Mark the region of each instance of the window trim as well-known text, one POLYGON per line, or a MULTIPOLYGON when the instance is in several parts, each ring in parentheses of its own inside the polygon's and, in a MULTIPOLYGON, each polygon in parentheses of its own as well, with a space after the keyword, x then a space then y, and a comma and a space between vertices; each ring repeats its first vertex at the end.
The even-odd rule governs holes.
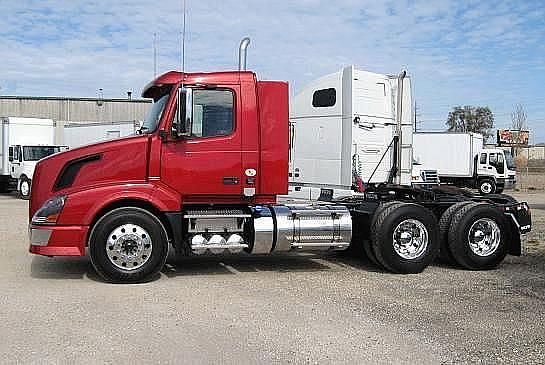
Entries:
POLYGON ((332 87, 328 87, 328 88, 317 89, 313 91, 312 96, 312 107, 315 108, 330 108, 334 107, 337 103, 337 95, 336 88, 332 87), (334 94, 333 95, 333 104, 329 105, 316 105, 315 102, 317 98, 316 99, 316 94, 320 92, 330 92, 328 91, 333 90, 334 94))
MULTIPOLYGON (((197 136, 191 135, 186 137, 185 139, 190 141, 194 141, 205 140, 213 138, 222 138, 229 137, 233 135, 237 132, 237 94, 235 90, 231 88, 227 87, 216 87, 211 89, 204 87, 193 87, 193 92, 201 90, 214 91, 226 91, 230 92, 233 98, 233 110, 232 117, 233 127, 230 133, 226 134, 210 136, 197 136)), ((173 122, 176 115, 176 111, 174 111, 173 122)), ((186 85, 186 87, 191 87, 190 85, 186 85)), ((176 106, 178 101, 175 102, 176 106)))

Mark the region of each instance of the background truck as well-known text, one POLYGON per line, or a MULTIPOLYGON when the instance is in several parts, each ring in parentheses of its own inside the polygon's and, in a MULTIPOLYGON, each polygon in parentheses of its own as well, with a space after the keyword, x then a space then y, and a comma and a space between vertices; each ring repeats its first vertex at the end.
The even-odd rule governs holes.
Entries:
POLYGON ((107 123, 85 123, 65 122, 62 131, 62 144, 67 145, 70 149, 88 144, 93 143, 110 140, 135 134, 135 133, 139 127, 138 123, 134 121, 119 121, 121 122, 107 123))
MULTIPOLYGON (((280 202, 278 196, 288 193, 289 148, 288 83, 279 81, 259 81, 255 74, 241 67, 240 71, 201 73, 169 72, 158 77, 144 89, 143 96, 154 101, 141 129, 141 134, 73 149, 41 160, 36 166, 29 210, 30 252, 48 256, 85 256, 87 248, 95 270, 106 280, 117 282, 137 282, 154 277, 164 266, 171 245, 179 255, 222 254, 263 254, 301 250, 343 250, 366 255, 383 269, 398 273, 416 273, 425 269, 443 249, 454 262, 469 269, 480 270, 496 267, 507 254, 521 255, 520 234, 531 230, 529 206, 503 196, 477 197, 455 188, 423 190, 393 182, 402 180, 400 168, 408 165, 403 161, 402 102, 397 102, 396 131, 391 143, 395 158, 391 159, 386 183, 370 184, 364 192, 335 199, 324 193, 321 201, 280 202)), ((249 40, 242 40, 239 65, 245 65, 245 50, 249 40)), ((346 129, 366 110, 360 109, 359 114, 347 115, 346 129)), ((332 165, 331 174, 345 173, 340 162, 332 165)), ((338 176, 338 181, 350 186, 351 176, 338 176)), ((340 101, 351 91, 335 90, 340 101)), ((309 93, 306 103, 312 105, 314 97, 309 93)), ((397 82, 403 90, 403 73, 397 82)))
POLYGON ((501 149, 483 149, 483 135, 475 133, 431 132, 418 132, 413 135, 414 142, 413 147, 415 160, 437 169, 441 182, 461 187, 477 188, 481 194, 502 193, 505 188, 513 188, 516 183, 516 174, 514 162, 510 153, 501 149))
POLYGON ((31 189, 31 181, 37 161, 50 155, 67 149, 67 146, 59 146, 54 144, 55 132, 55 124, 53 120, 49 119, 5 117, 1 118, 2 126, 0 133, 1 149, 0 147, 1 158, 0 191, 6 192, 14 188, 19 192, 21 198, 28 199, 31 189))
POLYGON ((298 198, 317 199, 324 189, 329 189, 335 197, 350 194, 350 191, 362 191, 365 185, 395 181, 399 184, 409 186, 414 185, 425 186, 438 184, 437 172, 412 163, 413 133, 411 81, 409 77, 390 76, 360 70, 353 66, 348 66, 335 73, 327 75, 311 83, 293 98, 290 103, 290 149, 289 196, 298 198), (394 140, 398 134, 397 111, 401 109, 400 152, 401 165, 396 176, 392 176, 392 167, 396 154, 394 140), (397 94, 401 84, 404 92, 397 94))

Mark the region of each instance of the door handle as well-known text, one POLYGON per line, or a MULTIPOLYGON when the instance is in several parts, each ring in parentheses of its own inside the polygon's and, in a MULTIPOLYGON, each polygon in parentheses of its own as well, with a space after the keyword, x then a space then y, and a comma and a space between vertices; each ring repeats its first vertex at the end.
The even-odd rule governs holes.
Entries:
POLYGON ((239 184, 240 180, 238 177, 223 177, 223 184, 226 185, 235 185, 239 184))

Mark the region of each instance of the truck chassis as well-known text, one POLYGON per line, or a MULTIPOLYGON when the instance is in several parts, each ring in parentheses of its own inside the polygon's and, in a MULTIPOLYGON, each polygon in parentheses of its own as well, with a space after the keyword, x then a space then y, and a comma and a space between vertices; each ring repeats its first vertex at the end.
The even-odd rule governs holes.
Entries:
POLYGON ((344 251, 357 256, 366 256, 379 267, 394 273, 418 273, 425 269, 438 255, 452 263, 471 270, 494 269, 507 254, 518 255, 522 252, 520 234, 530 231, 530 211, 526 203, 519 203, 507 195, 490 195, 484 198, 452 187, 440 187, 433 189, 418 189, 393 185, 382 185, 371 189, 362 194, 333 200, 325 190, 320 201, 314 202, 288 201, 284 204, 256 206, 230 205, 203 205, 187 206, 183 211, 167 213, 163 219, 144 209, 136 207, 122 207, 107 213, 94 225, 89 238, 89 249, 92 262, 98 273, 107 280, 129 282, 138 281, 157 273, 165 263, 170 242, 178 255, 229 254, 262 254, 293 251, 344 251))

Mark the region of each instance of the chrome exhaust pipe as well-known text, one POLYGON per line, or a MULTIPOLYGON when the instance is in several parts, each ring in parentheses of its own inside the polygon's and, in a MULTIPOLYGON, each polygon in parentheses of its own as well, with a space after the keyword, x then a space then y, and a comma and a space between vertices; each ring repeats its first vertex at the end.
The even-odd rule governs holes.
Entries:
POLYGON ((398 142, 396 146, 396 183, 401 184, 402 153, 402 132, 403 102, 403 98, 404 80, 406 76, 406 71, 402 71, 398 76, 397 97, 397 116, 396 134, 398 138, 398 142))
POLYGON ((247 48, 250 43, 250 37, 246 37, 241 40, 239 48, 239 68, 238 66, 239 71, 245 71, 247 66, 247 48))

